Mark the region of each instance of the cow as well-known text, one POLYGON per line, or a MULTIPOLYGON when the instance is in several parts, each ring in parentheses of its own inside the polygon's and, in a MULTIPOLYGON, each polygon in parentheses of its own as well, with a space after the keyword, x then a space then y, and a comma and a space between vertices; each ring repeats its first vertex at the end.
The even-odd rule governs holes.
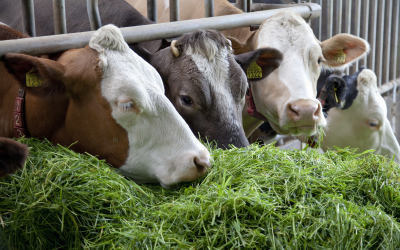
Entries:
POLYGON ((8 138, 0 137, 0 178, 4 177, 15 172, 20 169, 22 169, 26 160, 28 156, 28 147, 24 144, 18 142, 8 138))
MULTIPOLYGON (((177 40, 177 47, 183 49, 179 56, 174 56, 170 47, 158 52, 161 42, 157 43, 153 41, 130 45, 136 52, 147 51, 154 54, 149 61, 160 73, 164 82, 167 96, 188 124, 194 134, 204 140, 215 141, 218 147, 225 148, 231 145, 238 147, 245 147, 249 145, 242 126, 242 110, 244 106, 244 98, 247 86, 245 74, 239 66, 247 67, 244 58, 255 59, 255 55, 264 58, 260 53, 261 50, 253 51, 246 55, 234 57, 230 51, 231 46, 220 33, 213 31, 196 31, 177 40), (138 46, 145 49, 137 50, 138 46)), ((100 14, 103 23, 112 22, 119 26, 149 24, 154 23, 144 17, 123 0, 104 1, 100 0, 99 5, 100 14)), ((66 1, 66 15, 68 32, 74 32, 90 30, 89 22, 86 16, 86 2, 77 0, 66 1)), ((37 35, 53 35, 53 27, 48 20, 51 16, 51 1, 45 0, 35 0, 37 35)), ((21 23, 17 9, 18 4, 13 5, 8 0, 0 2, 0 21, 6 19, 12 23, 12 28, 20 27, 21 23), (10 11, 16 15, 9 15, 10 11)), ((281 61, 280 51, 263 49, 273 58, 266 57, 264 61, 275 61, 271 64, 265 62, 263 69, 265 74, 277 66, 275 62, 281 61)))
POLYGON ((348 75, 338 76, 334 74, 329 75, 321 86, 326 85, 346 86, 344 94, 339 92, 335 95, 334 91, 328 91, 328 105, 324 105, 324 111, 327 113, 329 126, 324 129, 324 135, 321 144, 321 149, 326 150, 335 146, 342 148, 347 147, 356 148, 359 153, 373 148, 375 154, 384 155, 394 159, 395 163, 400 163, 400 146, 394 134, 387 116, 387 110, 386 103, 380 94, 377 85, 377 79, 375 73, 368 69, 362 67, 359 71, 352 75, 348 75), (334 102, 337 97, 338 102, 334 102))
MULTIPOLYGON (((209 152, 197 139, 166 97, 162 81, 156 70, 131 50, 125 42, 119 29, 112 25, 106 25, 94 33, 87 47, 80 49, 69 50, 60 54, 56 60, 11 53, 6 54, 0 66, 0 137, 28 136, 41 139, 46 138, 54 144, 69 146, 77 152, 95 155, 112 165, 122 174, 140 183, 158 183, 165 188, 173 188, 177 183, 193 181, 204 175, 211 165, 209 152)), ((9 28, 3 25, 3 29, 9 28)))
MULTIPOLYGON (((325 41, 321 42, 316 39, 311 29, 301 16, 292 11, 282 10, 264 21, 258 30, 253 32, 248 28, 235 29, 223 31, 226 36, 230 36, 235 54, 243 53, 261 48, 274 48, 283 53, 283 59, 279 67, 274 70, 270 75, 260 81, 255 78, 248 79, 256 110, 267 119, 273 128, 281 134, 314 134, 322 127, 326 126, 326 121, 323 115, 321 106, 315 97, 317 80, 319 76, 321 68, 346 68, 353 62, 366 55, 369 50, 369 44, 363 39, 347 34, 339 34, 325 41)), ((184 20, 204 17, 204 2, 195 0, 180 1, 180 19, 184 20)), ((244 13, 226 0, 215 0, 214 5, 215 16, 219 16, 244 13)), ((243 127, 247 137, 263 122, 247 114, 245 107, 243 115, 243 127)), ((158 16, 159 22, 169 22, 169 10, 168 1, 161 1, 161 9, 165 9, 162 16, 158 16)), ((144 2, 137 2, 134 7, 138 9, 142 14, 144 2)))
POLYGON ((216 139, 218 147, 224 148, 230 145, 243 147, 249 145, 242 126, 242 110, 245 104, 245 94, 248 86, 245 72, 253 60, 257 60, 262 64, 263 78, 279 66, 283 55, 275 49, 263 48, 239 55, 232 55, 230 44, 221 32, 209 30, 199 30, 184 35, 180 38, 172 42, 171 46, 154 53, 150 53, 140 46, 130 46, 133 50, 148 61, 160 74, 163 80, 166 91, 166 95, 195 134, 199 134, 201 138, 216 139))

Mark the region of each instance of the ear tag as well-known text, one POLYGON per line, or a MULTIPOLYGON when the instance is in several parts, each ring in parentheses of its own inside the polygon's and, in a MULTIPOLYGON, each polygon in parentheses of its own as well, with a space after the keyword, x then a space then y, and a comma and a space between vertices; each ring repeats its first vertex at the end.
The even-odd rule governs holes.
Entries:
POLYGON ((34 68, 33 68, 27 73, 26 74, 26 86, 29 87, 37 87, 41 86, 44 81, 44 78, 41 77, 34 73, 34 68))
POLYGON ((346 58, 346 54, 342 51, 344 50, 339 50, 338 53, 333 56, 332 60, 336 63, 345 63, 346 58))
POLYGON ((249 67, 247 69, 247 78, 250 79, 261 78, 262 76, 262 70, 260 66, 254 61, 249 65, 249 67))
POLYGON ((339 103, 338 99, 336 94, 337 88, 334 88, 334 93, 336 101, 336 103, 339 103))

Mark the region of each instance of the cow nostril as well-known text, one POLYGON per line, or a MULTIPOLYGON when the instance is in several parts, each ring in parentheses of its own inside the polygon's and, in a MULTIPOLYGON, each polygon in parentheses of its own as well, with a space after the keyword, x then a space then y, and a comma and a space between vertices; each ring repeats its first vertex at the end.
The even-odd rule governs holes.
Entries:
POLYGON ((300 116, 298 108, 296 106, 289 103, 287 107, 287 112, 289 115, 290 116, 293 118, 298 117, 300 116))
POLYGON ((211 167, 211 164, 208 159, 206 160, 196 157, 194 159, 194 163, 199 174, 202 175, 206 173, 207 169, 211 167))

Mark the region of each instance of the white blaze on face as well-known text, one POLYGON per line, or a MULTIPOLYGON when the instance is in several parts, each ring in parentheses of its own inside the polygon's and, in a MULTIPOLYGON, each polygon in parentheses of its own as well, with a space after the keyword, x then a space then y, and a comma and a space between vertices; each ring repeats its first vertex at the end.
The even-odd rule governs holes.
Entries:
POLYGON ((111 25, 107 25, 97 31, 93 36, 89 46, 99 52, 100 64, 104 72, 101 87, 103 96, 107 99, 112 109, 112 116, 128 133, 129 141, 128 158, 124 166, 119 169, 121 173, 139 182, 153 182, 158 183, 167 188, 174 184, 184 181, 192 181, 203 175, 209 165, 210 156, 208 151, 195 137, 187 125, 164 95, 164 88, 161 78, 154 68, 133 52, 124 41, 119 29, 111 25))
MULTIPOLYGON (((209 39, 206 50, 196 47, 190 46, 186 49, 185 53, 190 56, 206 80, 210 85, 210 87, 215 94, 216 100, 213 101, 218 105, 212 108, 220 111, 221 119, 231 122, 227 125, 239 127, 241 130, 241 126, 236 119, 232 119, 232 113, 240 113, 244 103, 244 96, 240 108, 236 107, 235 104, 234 98, 230 90, 231 88, 229 74, 230 65, 228 60, 228 56, 231 52, 230 48, 224 47, 223 49, 219 49, 217 44, 211 39, 209 39)), ((240 82, 240 78, 236 81, 240 82)))
POLYGON ((322 50, 311 29, 299 15, 289 11, 284 11, 274 15, 263 23, 259 30, 257 42, 257 48, 270 47, 280 50, 283 54, 283 59, 279 67, 272 72, 268 77, 256 83, 252 84, 254 98, 256 103, 257 109, 266 116, 269 120, 277 125, 280 133, 285 133, 297 134, 300 132, 292 126, 297 125, 302 126, 315 124, 317 126, 326 126, 326 121, 322 113, 322 108, 315 111, 319 117, 316 121, 309 119, 305 122, 301 121, 295 125, 287 111, 288 104, 294 104, 300 100, 307 102, 313 105, 320 105, 316 98, 316 86, 321 68, 317 60, 322 57, 322 50))
POLYGON ((376 76, 371 70, 365 69, 359 75, 357 79, 357 86, 358 94, 349 108, 344 110, 333 108, 328 112, 329 122, 328 128, 325 129, 325 135, 322 144, 324 150, 332 146, 358 148, 358 152, 362 152, 370 149, 374 149, 376 154, 385 155, 391 158, 395 155, 394 160, 400 164, 400 147, 390 125, 387 115, 387 109, 386 104, 379 92, 377 86, 376 76))

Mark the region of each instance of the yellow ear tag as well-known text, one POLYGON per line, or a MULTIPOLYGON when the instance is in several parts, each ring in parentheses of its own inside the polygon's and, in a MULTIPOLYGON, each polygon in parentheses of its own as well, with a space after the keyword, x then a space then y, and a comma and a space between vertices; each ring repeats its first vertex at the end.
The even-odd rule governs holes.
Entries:
POLYGON ((342 51, 344 50, 339 50, 337 54, 334 55, 332 59, 334 61, 332 62, 339 63, 345 63, 346 59, 346 54, 342 51))
POLYGON ((262 76, 262 70, 260 66, 254 61, 249 65, 249 67, 247 69, 247 78, 250 79, 261 78, 262 76))
POLYGON ((32 70, 27 73, 26 74, 26 86, 29 87, 37 87, 41 86, 44 81, 44 78, 41 77, 34 73, 34 68, 32 68, 32 70))
POLYGON ((336 94, 337 88, 334 88, 334 92, 335 98, 337 103, 339 103, 338 99, 336 94))

